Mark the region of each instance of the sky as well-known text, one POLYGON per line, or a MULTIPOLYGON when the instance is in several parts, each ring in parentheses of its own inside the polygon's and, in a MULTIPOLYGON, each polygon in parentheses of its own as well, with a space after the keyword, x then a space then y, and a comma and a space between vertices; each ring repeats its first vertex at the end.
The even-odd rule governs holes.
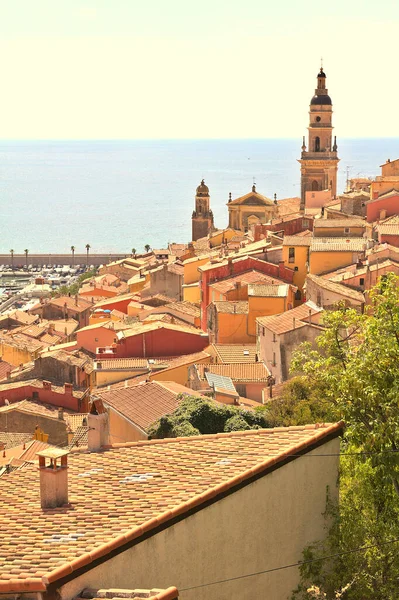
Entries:
POLYGON ((399 22, 399 2, 395 0, 334 0, 329 2, 316 0, 0 0, 1 111, 0 139, 128 139, 215 138, 294 138, 306 134, 309 101, 314 92, 321 56, 327 76, 327 86, 333 102, 335 132, 338 137, 399 137, 399 120, 396 115, 399 81, 397 74, 397 33, 399 22))

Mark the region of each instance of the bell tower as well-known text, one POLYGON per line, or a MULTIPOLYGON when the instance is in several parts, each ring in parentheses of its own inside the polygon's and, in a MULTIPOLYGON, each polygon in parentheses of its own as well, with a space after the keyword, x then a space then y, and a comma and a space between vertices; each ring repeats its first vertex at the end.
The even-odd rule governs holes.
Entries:
POLYGON ((338 160, 336 137, 332 137, 333 128, 332 123, 332 102, 326 87, 326 75, 321 67, 317 77, 317 87, 310 103, 308 135, 308 148, 306 145, 304 135, 303 140, 301 159, 297 162, 301 163, 301 210, 305 209, 306 192, 317 192, 329 190, 333 199, 336 195, 337 189, 337 180, 338 160))
POLYGON ((214 227, 213 214, 210 208, 210 202, 209 189, 205 184, 204 179, 196 189, 195 204, 195 209, 192 214, 192 241, 195 241, 203 237, 206 237, 213 228, 214 227))

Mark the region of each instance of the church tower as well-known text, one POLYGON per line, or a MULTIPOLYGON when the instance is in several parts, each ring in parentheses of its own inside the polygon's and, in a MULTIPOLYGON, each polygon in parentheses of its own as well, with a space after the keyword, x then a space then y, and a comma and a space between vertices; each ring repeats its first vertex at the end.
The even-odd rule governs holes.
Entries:
POLYGON ((195 209, 192 214, 192 242, 207 236, 214 226, 212 209, 210 211, 210 202, 209 189, 205 184, 203 179, 196 190, 195 205, 195 209))
POLYGON ((306 148, 305 137, 303 139, 301 158, 298 162, 301 164, 301 210, 305 209, 306 192, 318 192, 327 190, 331 191, 331 197, 335 197, 337 190, 337 178, 338 162, 336 137, 332 138, 332 102, 326 87, 326 76, 322 67, 317 77, 317 87, 310 103, 308 135, 308 148, 306 148))

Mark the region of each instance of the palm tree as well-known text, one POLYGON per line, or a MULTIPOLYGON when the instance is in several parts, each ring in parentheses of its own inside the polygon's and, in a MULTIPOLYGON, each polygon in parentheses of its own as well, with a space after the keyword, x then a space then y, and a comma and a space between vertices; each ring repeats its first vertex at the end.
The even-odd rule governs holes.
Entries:
POLYGON ((86 244, 85 249, 86 247, 87 259, 87 267, 89 263, 89 251, 91 247, 90 244, 86 244))
POLYGON ((72 266, 74 266, 74 260, 75 246, 71 246, 71 249, 70 247, 72 254, 72 266))
POLYGON ((26 261, 26 267, 28 267, 28 256, 29 250, 27 249, 24 250, 26 261))
POLYGON ((147 244, 144 246, 147 253, 148 253, 151 247, 149 247, 151 246, 147 244))
POLYGON ((136 258, 136 249, 134 248, 132 248, 131 252, 134 258, 136 258))
POLYGON ((14 265, 14 249, 10 249, 11 261, 11 267, 13 271, 14 265))

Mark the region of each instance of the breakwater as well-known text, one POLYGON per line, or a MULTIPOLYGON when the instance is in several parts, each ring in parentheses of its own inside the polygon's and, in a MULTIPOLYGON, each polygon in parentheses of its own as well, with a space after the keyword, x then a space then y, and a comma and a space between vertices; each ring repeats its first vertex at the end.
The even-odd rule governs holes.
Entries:
POLYGON ((9 252, 8 254, 0 254, 0 265, 9 265, 16 269, 30 265, 37 267, 45 266, 70 265, 68 266, 85 265, 92 265, 97 266, 131 256, 130 254, 101 254, 89 253, 89 256, 85 253, 75 253, 73 258, 71 253, 67 254, 54 254, 48 253, 40 254, 28 253, 27 258, 24 253, 14 253, 13 258, 9 252))

